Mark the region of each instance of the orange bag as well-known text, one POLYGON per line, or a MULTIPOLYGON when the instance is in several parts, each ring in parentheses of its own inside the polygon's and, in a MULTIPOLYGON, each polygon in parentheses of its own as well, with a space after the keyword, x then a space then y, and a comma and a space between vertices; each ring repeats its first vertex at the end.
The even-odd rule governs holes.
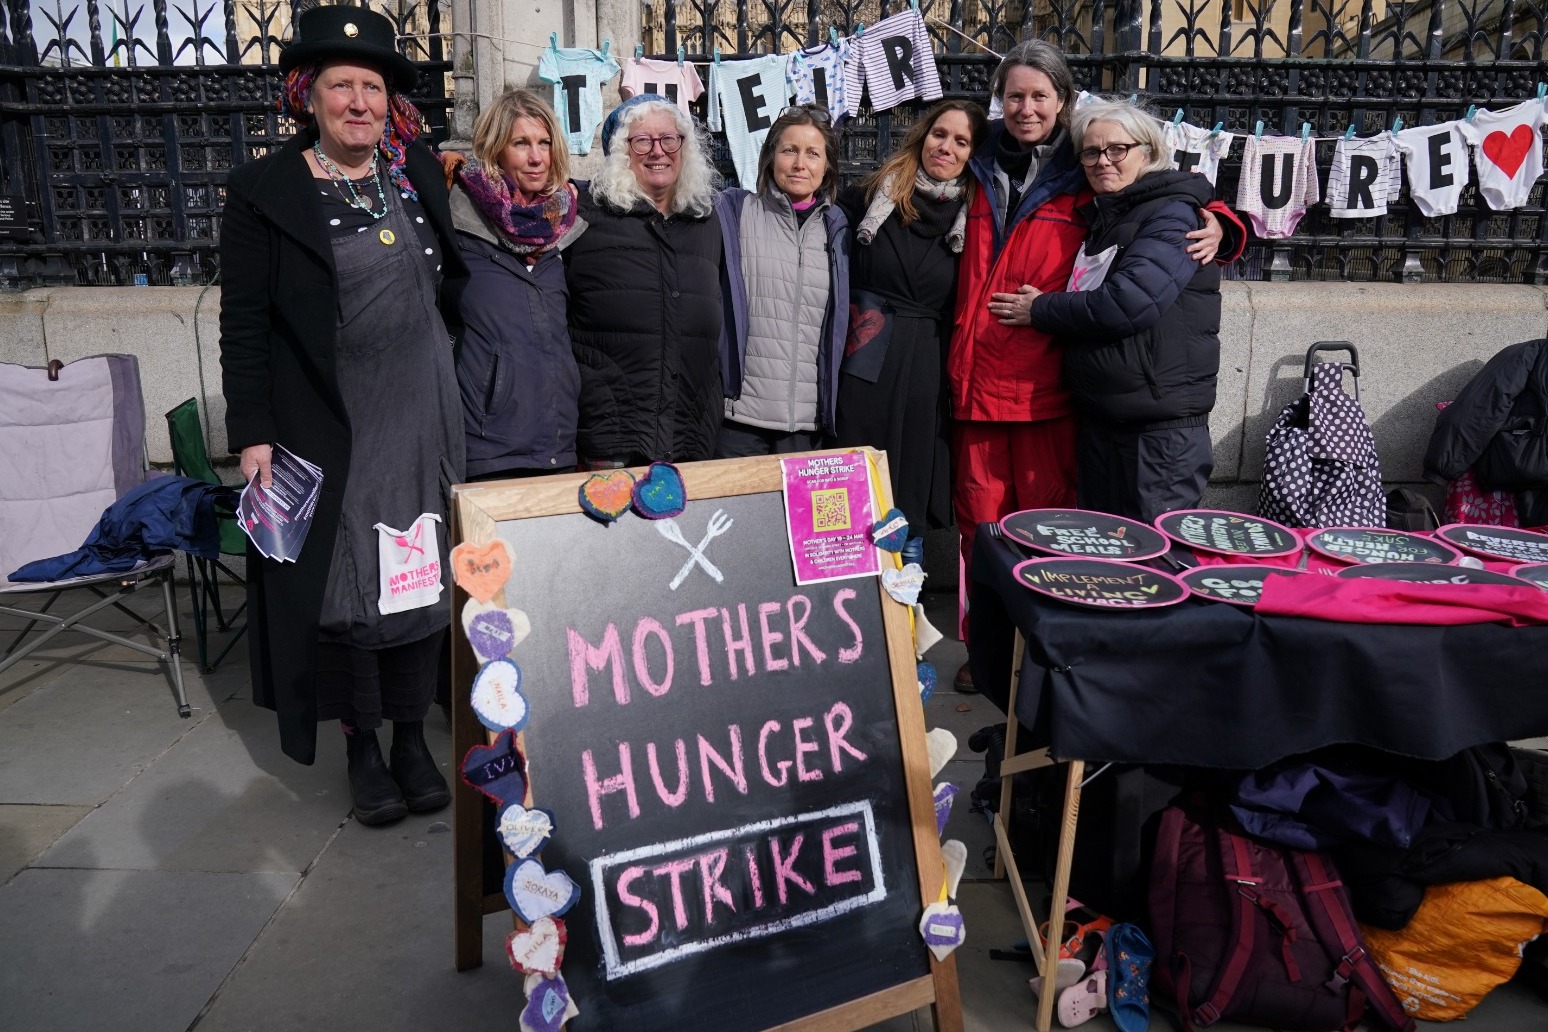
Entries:
POLYGON ((1492 989, 1512 978, 1521 964, 1523 945, 1548 930, 1548 896, 1512 877, 1429 887, 1415 916, 1403 930, 1395 932, 1362 925, 1366 945, 1405 1010, 1418 1019, 1434 1021, 1462 1018, 1492 989))

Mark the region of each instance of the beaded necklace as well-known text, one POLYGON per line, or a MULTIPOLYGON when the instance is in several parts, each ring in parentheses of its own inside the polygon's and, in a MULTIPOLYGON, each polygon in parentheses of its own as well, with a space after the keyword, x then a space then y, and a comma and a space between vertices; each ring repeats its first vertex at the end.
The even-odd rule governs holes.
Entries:
POLYGON ((382 210, 378 212, 374 210, 369 202, 359 193, 351 179, 321 151, 320 141, 313 145, 312 150, 319 165, 330 177, 336 186, 341 183, 348 193, 348 202, 374 219, 380 219, 388 215, 388 206, 386 194, 382 187, 378 170, 378 164, 373 153, 371 165, 371 174, 375 190, 382 203, 382 210))

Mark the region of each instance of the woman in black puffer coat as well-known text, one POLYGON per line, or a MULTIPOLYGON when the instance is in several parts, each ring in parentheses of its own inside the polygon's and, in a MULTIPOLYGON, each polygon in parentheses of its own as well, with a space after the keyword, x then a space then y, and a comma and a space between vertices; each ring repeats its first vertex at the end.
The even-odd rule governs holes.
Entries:
POLYGON ((1078 110, 1071 135, 1095 196, 1081 211, 1090 229, 1065 292, 1040 294, 1031 288, 1030 324, 1054 335, 1064 350, 1063 375, 1080 419, 1077 441, 1078 501, 1082 507, 1150 521, 1164 512, 1197 506, 1213 465, 1207 418, 1214 404, 1219 361, 1220 279, 1216 264, 1201 265, 1187 254, 1187 234, 1201 226, 1199 211, 1212 200, 1213 188, 1203 175, 1170 170, 1158 122, 1133 104, 1098 101, 1078 110))

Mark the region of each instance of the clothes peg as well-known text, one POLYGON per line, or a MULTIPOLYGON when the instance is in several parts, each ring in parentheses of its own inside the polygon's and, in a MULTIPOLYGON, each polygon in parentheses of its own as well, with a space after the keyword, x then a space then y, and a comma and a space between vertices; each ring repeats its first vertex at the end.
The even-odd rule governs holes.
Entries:
POLYGON ((855 27, 854 38, 858 39, 863 35, 864 29, 864 22, 858 22, 855 27))
POLYGON ((1256 121, 1254 136, 1261 139, 1263 132, 1264 124, 1262 120, 1256 121))
POLYGON ((557 32, 551 32, 550 37, 550 46, 557 55, 559 49, 558 45, 557 32))
POLYGON ((721 52, 719 46, 715 45, 713 52, 713 64, 719 67, 721 59, 721 52))
POLYGON ((635 49, 634 56, 637 61, 643 58, 644 50, 642 43, 637 43, 635 49))
POLYGON ((910 0, 910 5, 913 10, 917 13, 919 10, 919 4, 918 0, 910 0))
POLYGON ((601 54, 606 59, 609 55, 611 42, 610 38, 605 38, 603 44, 601 54))
POLYGON ((1185 112, 1183 108, 1177 108, 1172 119, 1173 126, 1180 125, 1185 116, 1185 112))
POLYGON ((1473 122, 1475 118, 1478 109, 1476 105, 1470 105, 1465 116, 1465 120, 1469 122, 1473 122))
POLYGON ((1311 123, 1303 122, 1301 126, 1301 138, 1303 143, 1309 140, 1311 131, 1311 123))
POLYGON ((1224 124, 1223 121, 1218 121, 1215 125, 1210 134, 1211 138, 1216 137, 1223 131, 1224 124))
POLYGON ((677 63, 680 68, 684 66, 686 54, 684 45, 680 44, 677 53, 677 63))
POLYGON ((1391 132, 1396 133, 1402 130, 1404 123, 1403 119, 1398 115, 1394 120, 1392 127, 1391 132))
POLYGON ((1137 93, 1129 95, 1128 102, 1131 105, 1135 105, 1138 101, 1138 97, 1137 93))
POLYGON ((829 35, 829 39, 830 45, 836 48, 840 45, 839 38, 836 27, 830 26, 829 35))
POLYGON ((1536 88, 1536 96, 1538 100, 1543 100, 1548 94, 1548 83, 1542 82, 1538 82, 1536 88))
POLYGON ((1354 139, 1356 128, 1352 123, 1346 129, 1344 137, 1346 141, 1354 139))

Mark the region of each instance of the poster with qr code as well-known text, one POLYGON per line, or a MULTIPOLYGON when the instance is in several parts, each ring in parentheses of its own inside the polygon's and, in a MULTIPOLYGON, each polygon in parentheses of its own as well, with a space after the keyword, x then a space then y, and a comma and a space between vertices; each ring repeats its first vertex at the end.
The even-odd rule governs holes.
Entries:
POLYGON ((877 516, 865 454, 859 451, 782 460, 788 538, 798 585, 876 575, 880 572, 880 561, 870 532, 877 516))

